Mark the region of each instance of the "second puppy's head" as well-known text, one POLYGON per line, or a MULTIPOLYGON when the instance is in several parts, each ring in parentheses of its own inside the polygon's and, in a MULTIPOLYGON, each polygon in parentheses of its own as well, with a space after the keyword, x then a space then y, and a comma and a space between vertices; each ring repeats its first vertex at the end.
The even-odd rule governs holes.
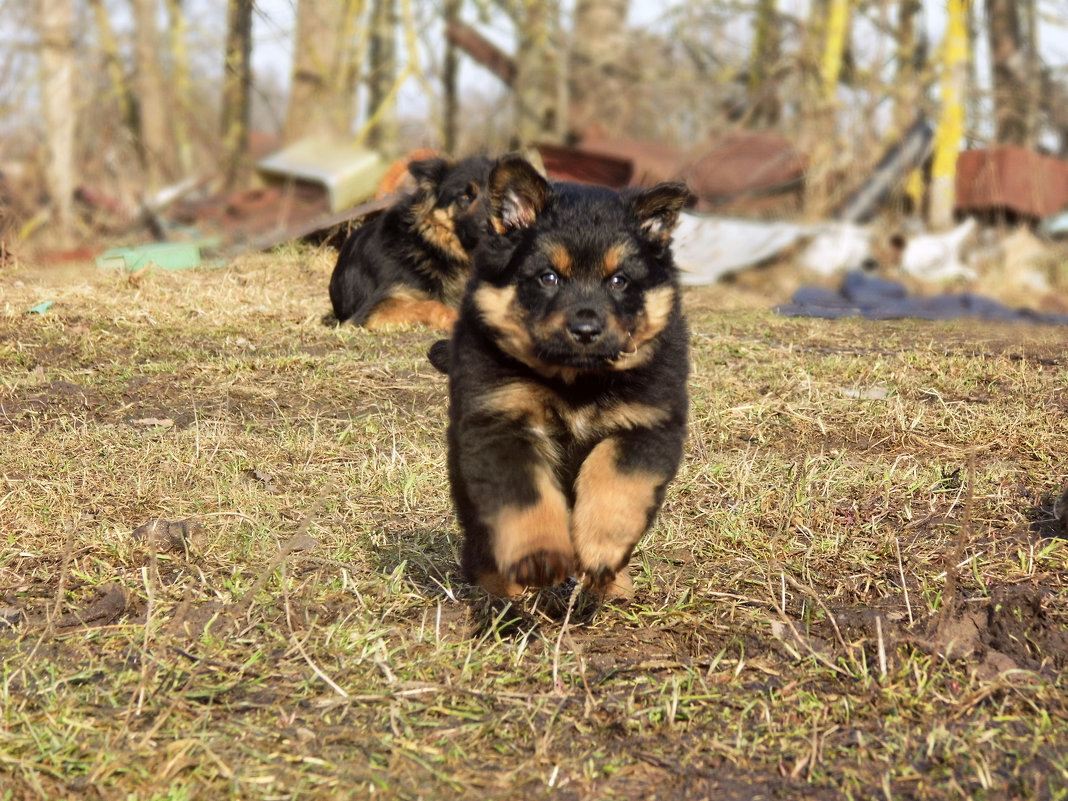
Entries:
POLYGON ((515 156, 499 160, 488 179, 488 219, 491 232, 481 244, 470 294, 476 313, 499 347, 510 356, 543 373, 568 378, 587 371, 622 370, 644 364, 655 351, 655 341, 679 312, 677 276, 670 252, 670 238, 688 194, 684 184, 664 183, 649 189, 620 193, 601 187, 548 183, 528 162, 515 156))
POLYGON ((488 178, 494 162, 486 157, 470 157, 456 162, 435 158, 411 162, 407 168, 417 183, 412 207, 416 226, 422 238, 457 261, 467 262, 471 252, 477 245, 486 223, 486 204, 485 197, 488 178))

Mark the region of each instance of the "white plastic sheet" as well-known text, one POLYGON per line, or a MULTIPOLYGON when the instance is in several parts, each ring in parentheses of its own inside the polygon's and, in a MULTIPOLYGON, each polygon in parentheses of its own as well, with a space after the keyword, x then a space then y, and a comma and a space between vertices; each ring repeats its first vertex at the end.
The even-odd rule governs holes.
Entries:
POLYGON ((809 234, 809 227, 790 223, 753 221, 696 214, 683 212, 673 238, 674 260, 682 272, 680 281, 688 286, 714 283, 722 277, 770 259, 799 242, 809 234))
POLYGON ((760 264, 807 240, 811 240, 799 257, 800 265, 823 275, 831 275, 859 267, 870 255, 871 231, 866 227, 849 223, 823 223, 811 225, 782 222, 746 220, 683 212, 674 236, 675 261, 682 271, 681 280, 686 285, 710 284, 729 274, 760 264))

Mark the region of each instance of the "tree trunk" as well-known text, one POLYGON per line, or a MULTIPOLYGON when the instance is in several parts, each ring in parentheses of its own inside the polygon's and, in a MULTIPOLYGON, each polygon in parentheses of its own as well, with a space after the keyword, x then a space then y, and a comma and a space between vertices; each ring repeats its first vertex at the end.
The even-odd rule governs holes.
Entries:
POLYGON ((760 128, 773 126, 778 123, 781 111, 777 90, 775 73, 781 57, 781 38, 778 15, 777 0, 758 0, 756 11, 754 40, 749 73, 749 93, 753 103, 753 109, 749 119, 751 127, 760 128))
POLYGON ((74 83, 75 78, 74 45, 72 28, 73 10, 71 0, 41 0, 39 9, 42 73, 43 78, 42 95, 48 154, 46 178, 57 236, 56 244, 67 244, 71 238, 73 226, 72 199, 74 184, 74 148, 75 110, 74 83))
POLYGON ((562 121, 559 105, 557 48, 553 47, 553 33, 556 27, 558 9, 555 0, 522 0, 518 3, 516 75, 513 91, 517 109, 516 130, 520 145, 528 145, 538 140, 558 138, 562 121))
POLYGON ((223 142, 223 169, 226 185, 230 187, 236 186, 247 178, 250 167, 248 156, 248 132, 250 112, 252 29, 253 0, 228 0, 222 106, 221 130, 223 142))
POLYGON ((995 134, 998 142, 1026 146, 1033 144, 1038 91, 1034 85, 1035 56, 1031 48, 1031 35, 1028 29, 1034 18, 1033 0, 985 0, 991 61, 995 125, 995 134))
POLYGON ((284 139, 290 143, 309 136, 340 138, 351 136, 355 105, 355 88, 359 75, 359 59, 354 55, 355 23, 364 12, 364 0, 299 0, 297 7, 297 30, 291 87, 284 129, 284 139))
MULTIPOLYGON (((926 76, 927 47, 925 37, 918 33, 917 18, 923 7, 922 0, 899 0, 896 29, 897 60, 893 91, 894 95, 893 128, 888 139, 897 142, 922 113, 920 107, 921 99, 926 96, 929 80, 926 76)), ((910 171, 904 182, 904 189, 912 212, 919 214, 923 206, 926 184, 922 166, 910 171)))
POLYGON ((925 57, 924 49, 917 31, 917 17, 922 8, 922 0, 901 0, 898 5, 898 19, 896 28, 897 52, 896 56, 894 118, 895 137, 907 129, 915 119, 918 113, 917 104, 924 92, 922 76, 925 57))
POLYGON ((573 40, 568 78, 568 91, 570 103, 569 129, 580 135, 592 126, 600 128, 603 133, 619 135, 625 113, 626 85, 622 60, 626 52, 626 23, 630 0, 577 0, 574 11, 573 40))
POLYGON ((397 31, 396 0, 374 0, 372 11, 368 85, 368 116, 371 122, 368 132, 368 144, 381 150, 390 150, 396 147, 398 127, 395 99, 395 88, 398 78, 396 37, 397 31))
POLYGON ((171 135, 171 116, 168 100, 170 96, 166 89, 161 71, 158 0, 132 0, 135 26, 134 80, 138 111, 138 137, 147 190, 155 190, 174 177, 173 141, 171 135))
POLYGON ((186 40, 187 26, 184 10, 182 6, 183 0, 166 0, 169 22, 169 50, 173 66, 173 86, 176 110, 172 117, 181 176, 189 176, 194 170, 193 148, 190 136, 189 124, 192 105, 189 59, 186 40))
MULTIPOLYGON (((459 104, 458 89, 459 55, 457 47, 451 38, 446 38, 442 77, 443 91, 443 149, 450 154, 455 154, 458 146, 459 136, 459 104)), ((461 0, 445 0, 444 17, 446 27, 450 28, 458 22, 461 5, 461 0)))
POLYGON ((1029 145, 1035 146, 1039 137, 1042 117, 1043 89, 1043 79, 1042 75, 1043 65, 1039 47, 1039 23, 1038 0, 1029 0, 1020 4, 1021 12, 1023 16, 1024 39, 1027 55, 1026 77, 1028 104, 1028 123, 1029 145))
POLYGON ((127 80, 117 42, 108 12, 102 0, 89 0, 94 13, 100 45, 105 61, 106 69, 113 93, 123 121, 132 132, 136 129, 136 120, 132 90, 127 80))

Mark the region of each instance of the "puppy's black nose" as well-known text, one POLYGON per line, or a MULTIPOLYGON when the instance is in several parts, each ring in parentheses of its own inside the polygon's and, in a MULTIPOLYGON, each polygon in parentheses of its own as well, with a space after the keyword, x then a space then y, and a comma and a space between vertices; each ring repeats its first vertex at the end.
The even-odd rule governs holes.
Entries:
POLYGON ((568 323, 568 331, 573 339, 580 344, 590 344, 599 338, 603 332, 604 328, 603 322, 594 310, 588 309, 581 309, 570 316, 568 323))

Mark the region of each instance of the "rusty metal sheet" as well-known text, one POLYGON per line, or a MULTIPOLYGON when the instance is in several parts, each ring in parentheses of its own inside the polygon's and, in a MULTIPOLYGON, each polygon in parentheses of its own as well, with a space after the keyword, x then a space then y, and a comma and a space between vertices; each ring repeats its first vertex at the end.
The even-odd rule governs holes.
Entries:
POLYGON ((682 168, 682 174, 691 190, 702 200, 713 203, 748 196, 787 191, 799 188, 804 178, 805 161, 788 139, 772 132, 747 131, 731 133, 715 141, 700 151, 698 156, 682 168))
POLYGON ((582 148, 544 143, 535 145, 550 179, 606 186, 617 189, 625 187, 630 183, 633 172, 632 162, 628 159, 591 152, 582 148))
POLYGON ((1032 219, 1043 218, 1068 207, 1068 163, 1019 146, 1002 145, 992 148, 963 151, 958 158, 956 181, 956 210, 961 213, 990 214, 1008 212, 1032 219))

